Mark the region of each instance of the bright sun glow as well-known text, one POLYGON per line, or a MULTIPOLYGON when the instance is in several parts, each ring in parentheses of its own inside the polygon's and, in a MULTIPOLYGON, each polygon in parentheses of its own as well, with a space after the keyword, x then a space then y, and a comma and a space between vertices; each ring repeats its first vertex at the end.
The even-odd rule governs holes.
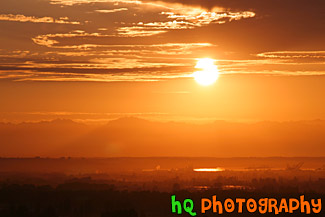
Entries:
POLYGON ((205 58, 203 59, 199 59, 195 67, 195 68, 202 69, 199 71, 197 71, 193 73, 193 78, 194 76, 195 81, 202 85, 206 86, 215 83, 219 76, 219 73, 217 67, 214 63, 215 60, 209 58, 205 58))

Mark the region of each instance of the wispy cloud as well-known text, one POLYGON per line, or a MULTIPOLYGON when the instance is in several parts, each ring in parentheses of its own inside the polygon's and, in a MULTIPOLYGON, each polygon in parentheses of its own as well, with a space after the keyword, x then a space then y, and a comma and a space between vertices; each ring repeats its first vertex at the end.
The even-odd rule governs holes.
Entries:
POLYGON ((325 57, 325 51, 275 51, 273 52, 266 52, 258 54, 257 55, 258 57, 271 58, 289 59, 298 58, 305 58, 320 59, 324 59, 325 57))
MULTIPOLYGON (((255 13, 251 11, 234 12, 226 11, 220 8, 214 8, 209 11, 209 10, 196 6, 182 5, 184 4, 165 2, 162 1, 158 2, 149 1, 127 0, 79 0, 75 1, 67 0, 52 0, 51 2, 54 4, 68 5, 97 3, 104 2, 110 2, 116 5, 121 4, 141 5, 143 10, 152 10, 152 8, 160 10, 161 21, 155 21, 149 22, 141 21, 130 25, 126 24, 117 28, 117 32, 119 36, 140 37, 152 36, 167 32, 168 30, 191 29, 198 27, 209 25, 211 23, 217 23, 222 24, 229 21, 237 20, 254 17, 255 13)), ((129 10, 126 8, 119 8, 117 9, 104 9, 96 10, 97 12, 106 13, 111 13, 125 10, 129 10)))
POLYGON ((19 14, 0 14, 0 20, 3 21, 25 22, 42 23, 47 23, 66 24, 71 24, 75 25, 80 24, 80 22, 74 21, 69 21, 69 18, 67 17, 61 17, 57 19, 56 19, 52 17, 43 17, 27 16, 19 14))
POLYGON ((168 20, 167 21, 143 22, 138 22, 136 25, 119 27, 117 30, 120 35, 135 37, 144 36, 150 36, 158 34, 167 32, 168 30, 172 30, 191 29, 208 25, 211 23, 225 24, 224 23, 242 19, 247 18, 251 18, 255 16, 254 12, 247 11, 241 12, 227 12, 207 11, 203 9, 195 7, 188 7, 185 9, 165 12, 161 12, 161 15, 165 15, 168 20))
POLYGON ((114 9, 110 9, 110 10, 105 9, 95 10, 96 12, 103 13, 113 13, 122 11, 126 11, 129 9, 127 8, 118 8, 114 9))
POLYGON ((160 72, 158 73, 149 74, 131 73, 126 73, 118 74, 120 73, 112 74, 97 74, 85 73, 81 74, 69 73, 36 73, 30 74, 27 78, 27 76, 16 77, 15 81, 77 81, 100 82, 152 82, 171 79, 182 78, 189 77, 183 74, 175 73, 170 73, 160 72))
MULTIPOLYGON (((79 37, 106 37, 111 35, 105 35, 98 33, 87 33, 81 30, 75 30, 75 31, 67 33, 60 33, 52 34, 40 35, 33 38, 32 37, 33 42, 39 45, 50 47, 54 47, 54 45, 59 43, 60 42, 52 38, 58 38, 56 39, 79 37)), ((75 48, 73 45, 72 47, 66 46, 60 46, 63 48, 75 48)))
MULTIPOLYGON (((84 4, 104 3, 112 3, 116 5, 121 4, 126 4, 145 5, 157 7, 166 7, 165 4, 167 3, 161 2, 148 1, 132 0, 50 0, 50 3, 53 4, 57 4, 66 6, 70 6, 84 4)), ((170 4, 169 2, 168 4, 170 4)))

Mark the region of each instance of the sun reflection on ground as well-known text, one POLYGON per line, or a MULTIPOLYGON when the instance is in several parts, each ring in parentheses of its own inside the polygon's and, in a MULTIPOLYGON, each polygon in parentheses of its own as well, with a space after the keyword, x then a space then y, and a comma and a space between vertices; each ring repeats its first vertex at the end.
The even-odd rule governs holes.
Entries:
POLYGON ((216 168, 197 168, 193 169, 193 171, 198 172, 216 172, 225 171, 225 169, 223 168, 218 168, 220 167, 216 168))

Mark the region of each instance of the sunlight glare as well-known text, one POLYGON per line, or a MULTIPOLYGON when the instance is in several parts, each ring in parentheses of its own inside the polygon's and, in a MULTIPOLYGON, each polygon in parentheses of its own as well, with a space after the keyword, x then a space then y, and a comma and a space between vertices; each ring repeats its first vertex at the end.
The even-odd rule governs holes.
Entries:
POLYGON ((218 168, 199 168, 193 169, 193 171, 198 172, 218 172, 225 171, 225 169, 217 167, 218 168))
POLYGON ((216 65, 214 64, 215 60, 208 58, 202 58, 204 59, 199 59, 195 67, 195 68, 202 69, 199 71, 197 71, 193 73, 193 76, 196 82, 202 85, 206 86, 215 83, 219 76, 219 73, 216 65))

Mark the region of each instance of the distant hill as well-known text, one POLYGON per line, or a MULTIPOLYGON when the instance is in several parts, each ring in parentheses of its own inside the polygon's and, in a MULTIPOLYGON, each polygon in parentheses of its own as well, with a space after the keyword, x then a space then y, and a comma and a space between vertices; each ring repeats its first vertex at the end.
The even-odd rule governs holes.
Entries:
POLYGON ((104 125, 95 127, 75 122, 71 120, 58 120, 16 124, 6 123, 0 123, 0 157, 32 157, 36 156, 51 157, 71 156, 76 157, 115 157, 124 156, 128 157, 151 156, 206 156, 215 157, 286 156, 325 156, 325 121, 320 120, 310 121, 280 122, 236 123, 221 121, 203 125, 171 122, 166 123, 149 121, 132 117, 127 117, 111 121, 104 125))

